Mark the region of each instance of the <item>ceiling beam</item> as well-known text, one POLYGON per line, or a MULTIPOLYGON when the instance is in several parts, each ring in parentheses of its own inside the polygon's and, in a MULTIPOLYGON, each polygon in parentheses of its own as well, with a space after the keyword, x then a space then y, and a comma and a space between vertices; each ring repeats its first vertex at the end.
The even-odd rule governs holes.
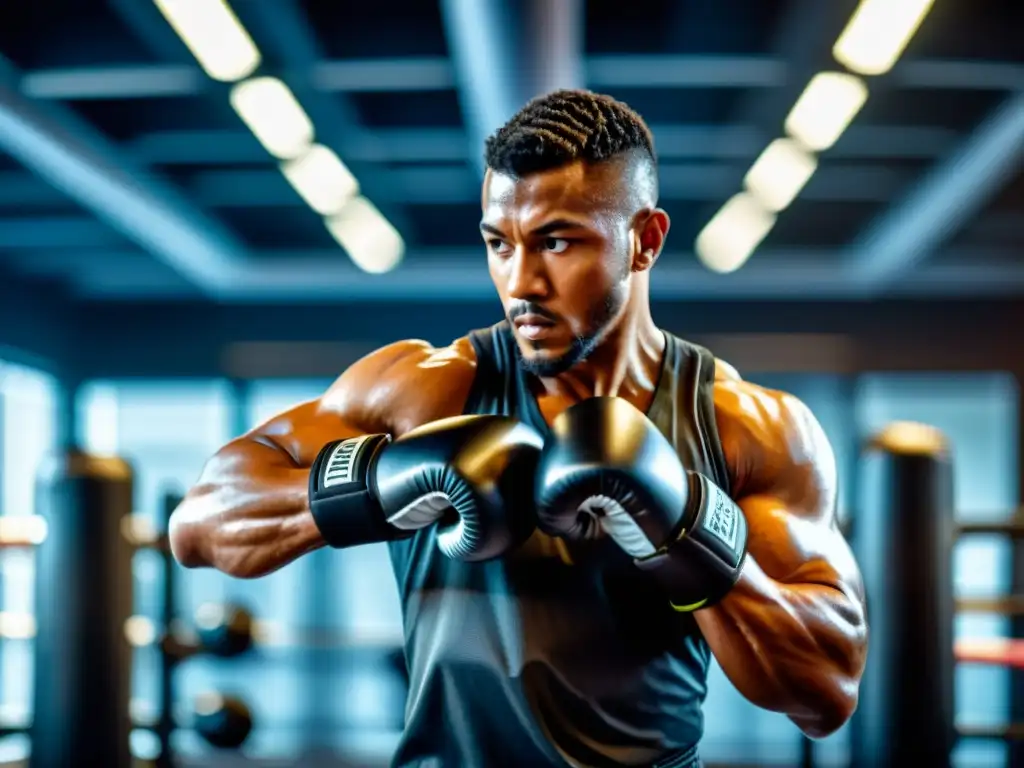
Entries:
MULTIPOLYGON (((518 107, 518 96, 513 79, 521 63, 516 39, 505 31, 521 24, 509 0, 440 0, 446 40, 452 57, 461 110, 472 147, 481 148, 486 138, 512 115, 518 107)), ((483 171, 483 158, 474 157, 474 164, 478 171, 483 171)))
MULTIPOLYGON (((421 165, 377 170, 375 174, 382 190, 382 199, 392 203, 424 205, 458 203, 475 204, 479 203, 480 183, 475 173, 466 167, 421 165)), ((246 207, 299 206, 304 204, 276 171, 256 170, 213 170, 196 173, 189 187, 191 194, 205 205, 213 207, 246 207)), ((837 164, 821 169, 820 178, 805 199, 819 201, 889 202, 911 177, 886 165, 837 164)), ((716 200, 730 191, 735 169, 730 163, 664 163, 659 167, 661 196, 665 201, 699 201, 716 200)), ((0 200, 4 192, 0 186, 0 200)))
MULTIPOLYGON (((266 254, 273 267, 247 271, 234 289, 220 297, 224 303, 260 302, 265 303, 406 300, 460 300, 493 298, 494 291, 478 249, 446 250, 411 252, 402 268, 384 277, 369 275, 325 252, 266 254), (307 277, 312 270, 320 277, 314 284, 307 277)), ((654 300, 801 300, 812 294, 819 300, 864 298, 864 292, 832 266, 835 252, 802 252, 786 253, 765 251, 760 259, 731 275, 717 275, 701 267, 691 253, 664 254, 650 281, 654 300)), ((924 267, 910 280, 895 286, 891 295, 918 298, 981 296, 1016 296, 1024 287, 1024 266, 1008 261, 982 264, 950 265, 937 264, 924 267)), ((77 280, 79 295, 96 299, 138 299, 141 291, 149 290, 152 297, 175 298, 182 290, 158 281, 144 287, 124 281, 116 270, 83 270, 77 280)))
POLYGON ((919 89, 992 91, 1014 91, 1020 89, 1024 79, 1024 65, 1013 62, 966 60, 919 60, 909 59, 894 67, 892 78, 896 87, 919 89))
POLYGON ((0 66, 0 147, 27 168, 142 248, 196 284, 202 286, 217 282, 245 256, 245 249, 230 233, 153 175, 131 165, 115 145, 90 126, 56 104, 42 104, 26 98, 18 89, 19 75, 12 65, 3 62, 0 66))
POLYGON ((595 88, 683 88, 712 89, 777 88, 786 85, 789 68, 785 60, 775 56, 677 55, 619 55, 589 56, 586 62, 586 77, 588 85, 595 88))
POLYGON ((455 74, 450 60, 445 57, 436 56, 432 57, 405 57, 390 59, 318 61, 312 65, 311 80, 314 86, 320 90, 334 93, 446 91, 456 87, 455 74))
MULTIPOLYGON (((559 88, 574 88, 583 86, 583 0, 442 0, 441 7, 445 31, 452 57, 461 106, 471 145, 478 150, 482 149, 486 138, 503 124, 529 99, 559 88)), ((482 171, 482 157, 474 155, 474 164, 482 171)))
POLYGON ((183 64, 158 64, 154 65, 121 65, 46 69, 24 73, 20 85, 23 94, 34 99, 51 100, 106 100, 152 98, 176 98, 201 94, 205 84, 205 75, 199 67, 183 64))
MULTIPOLYGON (((587 56, 582 62, 585 83, 592 88, 746 88, 759 89, 784 87, 793 78, 790 67, 782 56, 684 54, 614 55, 587 56)), ((46 100, 76 100, 146 98, 174 98, 200 95, 211 86, 203 72, 192 63, 132 64, 34 70, 25 74, 20 87, 25 95, 46 100)), ((444 91, 456 88, 457 78, 451 61, 446 57, 420 57, 315 61, 310 66, 309 79, 314 89, 334 93, 444 91)), ((910 89, 1002 91, 1015 89, 1024 78, 1024 65, 1007 61, 911 60, 896 65, 890 77, 893 87, 910 89)), ((113 0, 129 9, 144 5, 130 0, 113 0)))
MULTIPOLYGON (((265 165, 268 159, 265 151, 247 130, 196 130, 192 131, 163 131, 142 135, 127 144, 126 150, 141 162, 152 165, 265 165)), ((420 128, 376 128, 371 135, 353 137, 345 146, 347 161, 358 163, 416 162, 421 163, 462 163, 474 156, 474 150, 463 128, 424 127, 420 128)), ((947 154, 959 140, 955 131, 929 126, 879 125, 853 124, 844 135, 843 141, 829 152, 833 160, 910 159, 933 159, 947 154)), ((660 159, 666 161, 696 159, 753 161, 767 143, 767 132, 753 125, 652 124, 660 159)))
POLYGON ((900 202, 886 210, 850 247, 843 271, 860 285, 872 291, 891 291, 901 276, 914 268, 913 281, 917 282, 921 262, 948 240, 982 209, 1013 175, 1019 173, 1024 152, 1024 88, 999 106, 952 155, 938 165, 900 202))
MULTIPOLYGON (((197 171, 180 183, 184 193, 205 208, 243 208, 308 207, 277 169, 263 167, 197 171)), ((379 193, 375 199, 394 205, 478 204, 480 191, 479 176, 467 166, 423 164, 392 168, 378 167, 371 172, 379 193)), ((889 202, 909 179, 908 172, 895 169, 884 163, 834 163, 821 169, 820 176, 804 197, 807 201, 889 202)), ((733 190, 735 164, 730 162, 685 162, 663 161, 660 167, 662 200, 671 201, 716 201, 733 190)), ((18 210, 20 217, 34 209, 51 209, 65 200, 62 194, 27 172, 0 172, 0 215, 5 207, 18 210)), ((45 244, 55 237, 61 238, 60 230, 46 226, 31 234, 45 244)), ((11 224, 0 220, 0 247, 11 224)), ((94 221, 93 229, 107 231, 107 240, 116 236, 94 221)))

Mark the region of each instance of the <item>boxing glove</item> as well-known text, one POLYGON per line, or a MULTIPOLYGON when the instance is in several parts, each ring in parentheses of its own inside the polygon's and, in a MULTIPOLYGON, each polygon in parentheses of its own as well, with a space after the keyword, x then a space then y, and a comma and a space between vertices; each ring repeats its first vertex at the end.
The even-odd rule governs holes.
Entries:
POLYGON ((566 410, 555 421, 536 468, 537 524, 546 533, 570 540, 591 539, 605 533, 666 588, 673 607, 686 612, 710 605, 721 599, 737 581, 746 551, 747 526, 743 513, 731 499, 709 479, 683 467, 674 448, 647 417, 624 399, 596 396, 566 410))
POLYGON ((540 435, 529 427, 505 416, 456 416, 426 424, 393 441, 385 434, 365 435, 332 442, 322 448, 310 471, 309 508, 326 543, 337 548, 409 537, 420 529, 441 522, 437 543, 442 552, 453 559, 472 561, 492 559, 526 540, 535 527, 532 480, 542 442, 540 435))

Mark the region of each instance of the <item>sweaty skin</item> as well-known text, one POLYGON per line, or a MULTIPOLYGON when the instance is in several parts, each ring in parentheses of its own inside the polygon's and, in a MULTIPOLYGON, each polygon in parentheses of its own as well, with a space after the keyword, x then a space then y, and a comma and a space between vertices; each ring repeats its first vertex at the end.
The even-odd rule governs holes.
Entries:
POLYGON ((169 536, 173 556, 185 567, 212 567, 237 578, 255 578, 268 574, 325 544, 308 508, 309 469, 323 445, 331 441, 364 434, 388 433, 397 438, 417 426, 462 413, 475 373, 475 355, 468 339, 460 339, 447 348, 437 349, 422 341, 400 341, 369 354, 345 371, 319 399, 298 405, 223 446, 206 464, 199 478, 171 517, 169 536))
MULTIPOLYGON (((819 738, 840 728, 853 712, 865 659, 866 635, 863 588, 853 555, 835 524, 836 472, 831 448, 810 411, 793 397, 763 389, 727 374, 719 376, 714 395, 718 426, 737 501, 747 516, 750 533, 749 554, 738 585, 719 605, 694 613, 717 661, 738 690, 757 706, 787 714, 807 734, 819 738)), ((475 355, 466 338, 438 350, 421 341, 403 341, 381 349, 351 366, 319 400, 297 406, 226 445, 208 462, 200 478, 172 518, 171 541, 175 558, 188 567, 213 567, 239 578, 255 578, 271 572, 324 545, 306 504, 308 470, 323 444, 346 436, 381 432, 399 436, 421 424, 461 413, 475 373, 475 355)), ((582 393, 538 394, 538 404, 549 422, 579 399, 582 393)), ((640 409, 648 406, 653 390, 621 394, 640 409)))
MULTIPOLYGON (((785 713, 808 735, 821 738, 843 726, 855 707, 868 644, 863 589, 855 558, 835 525, 836 469, 831 448, 813 414, 795 398, 744 382, 730 365, 720 361, 714 395, 719 432, 731 478, 731 491, 749 520, 749 553, 738 584, 721 603, 693 614, 719 663, 739 691, 760 707, 785 713)), ((489 271, 505 312, 514 315, 517 341, 524 360, 558 373, 540 373, 531 380, 541 412, 549 423, 572 404, 591 396, 619 396, 646 411, 653 397, 666 341, 650 314, 649 270, 657 261, 669 228, 668 214, 655 207, 656 181, 649 166, 630 157, 598 165, 572 164, 517 180, 489 172, 483 188, 481 230, 487 249, 489 271), (582 337, 594 342, 584 358, 560 369, 582 337)), ((420 341, 400 341, 367 356, 348 369, 320 399, 298 406, 226 445, 211 459, 170 522, 173 555, 186 567, 213 567, 239 578, 254 578, 271 572, 324 545, 307 506, 308 469, 324 443, 358 434, 387 433, 397 437, 422 424, 463 413, 477 366, 471 344, 464 338, 442 349, 420 341)))
POLYGON ((854 712, 866 658, 867 638, 865 596, 859 568, 836 520, 837 476, 834 454, 822 428, 806 406, 792 396, 741 381, 733 370, 719 374, 714 393, 716 419, 730 476, 732 494, 746 516, 749 531, 748 555, 737 584, 720 604, 693 614, 723 671, 747 699, 764 708, 784 713, 809 736, 824 737, 841 727, 854 712))

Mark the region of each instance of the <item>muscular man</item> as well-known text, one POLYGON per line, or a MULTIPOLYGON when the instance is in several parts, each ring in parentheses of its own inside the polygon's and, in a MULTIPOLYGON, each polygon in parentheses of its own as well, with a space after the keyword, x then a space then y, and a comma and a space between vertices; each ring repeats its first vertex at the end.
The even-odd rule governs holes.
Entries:
POLYGON ((401 341, 371 354, 347 369, 320 399, 289 410, 219 450, 171 521, 174 555, 186 566, 210 566, 246 579, 268 573, 319 547, 387 539, 401 598, 411 684, 404 733, 394 759, 398 766, 696 766, 711 653, 739 691, 759 707, 785 713, 810 737, 824 737, 845 723, 855 707, 866 650, 865 604, 857 566, 835 523, 836 467, 830 446, 814 416, 795 397, 751 385, 705 350, 657 328, 649 306, 649 281, 669 230, 669 217, 658 206, 657 166, 650 132, 637 114, 609 97, 562 90, 531 102, 487 142, 481 225, 487 264, 507 318, 439 349, 421 341, 401 341), (369 434, 375 447, 341 469, 359 502, 338 501, 325 486, 323 449, 352 453, 369 434), (454 505, 465 518, 490 520, 499 542, 463 539, 456 519, 435 521, 454 505), (514 493, 512 488, 530 488, 537 503, 514 493), (536 435, 546 443, 538 466, 536 435))

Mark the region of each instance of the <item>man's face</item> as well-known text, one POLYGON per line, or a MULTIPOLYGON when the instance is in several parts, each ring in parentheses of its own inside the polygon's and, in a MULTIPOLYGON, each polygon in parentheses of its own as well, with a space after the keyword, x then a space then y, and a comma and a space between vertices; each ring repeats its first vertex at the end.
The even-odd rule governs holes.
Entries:
POLYGON ((629 294, 634 248, 630 217, 622 201, 620 172, 615 166, 575 164, 517 179, 489 170, 483 188, 481 232, 487 246, 490 273, 513 329, 525 368, 539 375, 553 377, 586 358, 620 317, 629 294))

